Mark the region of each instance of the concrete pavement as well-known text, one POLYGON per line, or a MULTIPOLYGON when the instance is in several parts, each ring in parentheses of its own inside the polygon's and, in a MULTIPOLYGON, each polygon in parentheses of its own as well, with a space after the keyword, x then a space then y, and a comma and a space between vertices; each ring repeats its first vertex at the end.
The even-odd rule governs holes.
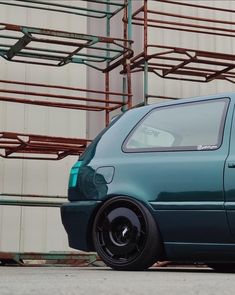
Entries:
POLYGON ((230 295, 234 293, 235 287, 235 274, 226 274, 214 272, 208 268, 190 268, 170 267, 158 269, 153 268, 143 272, 121 272, 102 267, 89 267, 84 268, 74 267, 56 267, 0 267, 0 295, 76 295, 102 295, 106 294, 113 295, 127 295, 131 294, 140 295, 161 294, 172 295, 185 295, 197 294, 206 295, 230 295))

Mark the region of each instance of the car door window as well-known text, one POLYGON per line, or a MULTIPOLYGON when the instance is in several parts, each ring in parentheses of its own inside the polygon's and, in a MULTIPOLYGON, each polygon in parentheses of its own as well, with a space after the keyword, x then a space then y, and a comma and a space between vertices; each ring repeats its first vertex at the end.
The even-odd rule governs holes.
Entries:
POLYGON ((181 104, 170 106, 157 108, 150 112, 133 130, 124 143, 124 151, 131 152, 135 151, 174 150, 211 150, 218 149, 222 142, 222 138, 225 118, 229 100, 228 98, 221 98, 221 99, 196 102, 181 104))

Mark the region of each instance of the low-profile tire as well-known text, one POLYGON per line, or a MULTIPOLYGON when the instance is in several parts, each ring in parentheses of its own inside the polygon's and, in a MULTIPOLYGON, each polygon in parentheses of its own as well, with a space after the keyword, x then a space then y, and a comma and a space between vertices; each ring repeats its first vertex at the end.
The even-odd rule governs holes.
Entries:
POLYGON ((235 271, 235 264, 233 263, 210 263, 212 264, 208 264, 208 266, 217 272, 232 273, 234 273, 235 271))
POLYGON ((117 270, 145 270, 154 264, 159 257, 162 250, 162 244, 160 241, 160 235, 155 221, 149 210, 140 202, 126 197, 115 197, 105 202, 96 215, 93 225, 93 240, 96 251, 102 260, 110 267, 117 270))

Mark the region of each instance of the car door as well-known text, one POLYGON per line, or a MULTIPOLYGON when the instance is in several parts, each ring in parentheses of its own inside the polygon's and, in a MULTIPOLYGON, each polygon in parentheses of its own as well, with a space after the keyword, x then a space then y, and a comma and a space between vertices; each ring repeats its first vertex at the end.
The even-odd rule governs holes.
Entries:
POLYGON ((228 157, 226 161, 225 168, 225 207, 227 214, 229 224, 233 239, 235 242, 235 117, 234 110, 233 115, 232 127, 231 131, 230 144, 229 154, 228 157))
POLYGON ((145 191, 149 201, 154 210, 165 243, 220 243, 227 242, 231 239, 224 207, 224 166, 228 153, 228 140, 230 129, 229 123, 226 119, 229 102, 228 97, 214 100, 207 100, 156 108, 143 119, 127 139, 125 145, 125 152, 133 153, 132 162, 140 163, 139 167, 132 165, 128 169, 128 178, 133 177, 133 184, 135 179, 135 187, 141 192, 145 191))

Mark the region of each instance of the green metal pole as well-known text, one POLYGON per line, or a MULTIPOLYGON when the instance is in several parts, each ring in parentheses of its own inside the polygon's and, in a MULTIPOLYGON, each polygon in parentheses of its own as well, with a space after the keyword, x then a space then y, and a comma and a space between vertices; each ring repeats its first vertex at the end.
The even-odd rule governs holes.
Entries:
POLYGON ((122 99, 124 104, 126 104, 122 106, 121 111, 124 112, 127 110, 126 101, 127 103, 127 98, 124 94, 125 92, 126 94, 127 88, 127 79, 125 75, 123 78, 123 90, 122 88, 123 94, 123 98, 122 99))
MULTIPOLYGON (((130 0, 125 0, 124 20, 124 39, 132 40, 132 1, 130 0)), ((123 93, 126 93, 131 94, 131 79, 130 74, 131 76, 130 69, 130 59, 126 60, 125 68, 126 72, 125 76, 123 78, 123 93)), ((123 112, 127 110, 128 108, 132 107, 132 100, 130 96, 126 97, 127 96, 123 95, 123 103, 125 104, 122 108, 123 112)), ((129 43, 128 45, 130 49, 131 47, 131 43, 129 43)), ((127 41, 126 41, 126 47, 127 45, 127 41)))
POLYGON ((144 67, 144 105, 146 105, 148 101, 148 66, 148 62, 147 58, 148 54, 148 31, 147 14, 147 0, 144 0, 144 56, 145 60, 144 67))
POLYGON ((128 9, 127 7, 128 11, 128 39, 131 40, 132 40, 132 0, 128 0, 128 9))
MULTIPOLYGON (((122 83, 122 90, 123 94, 122 98, 123 105, 121 109, 122 112, 125 112, 127 109, 126 102, 127 104, 127 98, 124 94, 125 92, 126 94, 127 86, 127 73, 123 76, 122 83)), ((128 1, 130 0, 124 0, 125 7, 124 14, 124 25, 123 23, 124 29, 124 39, 128 39, 128 35, 127 30, 128 30, 127 26, 128 18, 128 11, 127 13, 128 1)), ((123 68, 125 69, 126 63, 123 68)), ((124 45, 127 45, 127 42, 125 42, 126 44, 124 45)))
MULTIPOLYGON (((109 72, 106 72, 105 75, 105 81, 106 99, 107 101, 109 100, 109 96, 108 92, 110 91, 110 85, 109 87, 110 81, 110 77, 109 72)), ((110 37, 110 18, 107 14, 106 21, 106 37, 110 37)), ((109 62, 108 61, 110 57, 110 45, 108 42, 106 45, 107 52, 106 50, 106 57, 107 61, 106 63, 107 67, 109 66, 109 62)), ((105 112, 105 121, 106 127, 109 123, 109 112, 107 109, 105 112)), ((109 14, 110 11, 110 7, 109 0, 108 0, 106 5, 106 9, 109 14)), ((106 101, 106 107, 109 107, 109 103, 107 102, 106 101)))
POLYGON ((148 101, 148 63, 149 62, 145 61, 144 68, 144 105, 147 105, 148 101))
MULTIPOLYGON (((128 18, 128 40, 132 41, 132 0, 128 0, 127 14, 128 18)), ((128 90, 127 90, 129 95, 132 94, 132 90, 131 69, 131 62, 129 58, 127 61, 127 82, 128 90)), ((132 106, 132 96, 128 96, 128 108, 131 108, 132 106)), ((129 48, 132 49, 132 45, 133 44, 129 43, 129 48)))

